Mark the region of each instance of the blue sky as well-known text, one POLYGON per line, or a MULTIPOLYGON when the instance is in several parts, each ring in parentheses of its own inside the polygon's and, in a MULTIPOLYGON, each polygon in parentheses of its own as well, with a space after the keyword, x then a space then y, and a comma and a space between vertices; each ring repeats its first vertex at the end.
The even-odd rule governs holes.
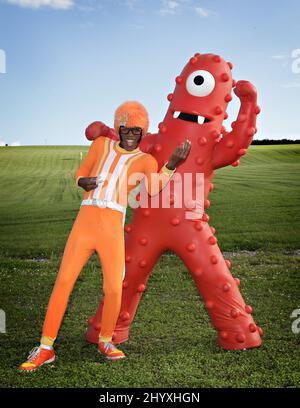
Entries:
MULTIPOLYGON (((148 109, 151 123, 150 131, 155 132, 158 124, 164 117, 168 104, 166 95, 174 90, 174 80, 193 53, 215 52, 234 64, 233 74, 235 79, 248 79, 256 86, 262 112, 258 119, 258 132, 255 138, 300 138, 300 23, 300 2, 296 0, 277 1, 199 0, 39 0, 0 0, 0 56, 0 72, 4 70, 4 51, 6 56, 6 73, 0 73, 0 141, 25 145, 89 144, 84 135, 84 129, 93 120, 103 120, 112 127, 114 110, 123 100, 134 99, 141 101, 148 109)), ((238 101, 235 97, 228 111, 230 117, 225 123, 228 129, 237 114, 238 101)))

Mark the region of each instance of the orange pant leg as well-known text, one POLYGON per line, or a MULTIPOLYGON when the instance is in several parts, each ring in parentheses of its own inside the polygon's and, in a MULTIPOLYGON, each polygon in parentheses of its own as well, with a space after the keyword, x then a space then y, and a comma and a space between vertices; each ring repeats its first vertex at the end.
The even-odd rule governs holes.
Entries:
POLYGON ((99 240, 96 246, 96 250, 101 261, 103 276, 103 282, 104 302, 102 314, 101 331, 100 336, 102 340, 109 341, 112 337, 119 314, 121 305, 122 289, 123 274, 125 270, 125 249, 123 223, 123 215, 121 212, 105 208, 101 211, 101 229, 99 235, 99 240))
POLYGON ((82 206, 74 223, 66 244, 63 255, 58 274, 49 302, 43 327, 43 337, 49 338, 54 341, 58 332, 67 306, 68 300, 74 285, 81 271, 95 249, 95 243, 97 240, 97 233, 99 226, 97 222, 97 208, 88 206, 82 206))

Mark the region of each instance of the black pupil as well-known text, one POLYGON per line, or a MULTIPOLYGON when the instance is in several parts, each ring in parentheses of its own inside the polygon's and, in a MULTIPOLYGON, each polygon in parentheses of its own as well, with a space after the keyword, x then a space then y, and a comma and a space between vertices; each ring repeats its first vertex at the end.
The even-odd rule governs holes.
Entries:
POLYGON ((197 85, 202 85, 204 81, 204 80, 203 76, 199 75, 197 75, 194 79, 194 83, 197 85))

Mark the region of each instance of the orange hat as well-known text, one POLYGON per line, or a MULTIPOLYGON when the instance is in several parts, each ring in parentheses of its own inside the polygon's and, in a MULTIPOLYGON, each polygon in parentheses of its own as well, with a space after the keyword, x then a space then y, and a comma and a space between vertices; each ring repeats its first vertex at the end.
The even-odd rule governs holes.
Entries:
POLYGON ((114 123, 114 127, 117 134, 118 134, 120 126, 133 127, 141 127, 143 130, 143 134, 147 133, 149 125, 148 113, 144 106, 140 103, 136 101, 126 101, 118 107, 115 112, 114 123))

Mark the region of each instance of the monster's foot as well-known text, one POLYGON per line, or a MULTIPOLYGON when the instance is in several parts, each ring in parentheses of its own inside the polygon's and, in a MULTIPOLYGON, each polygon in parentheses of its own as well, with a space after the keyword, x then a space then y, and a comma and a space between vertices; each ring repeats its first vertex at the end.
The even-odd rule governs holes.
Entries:
POLYGON ((89 323, 88 326, 87 330, 85 334, 85 338, 87 342, 94 344, 98 344, 99 342, 100 325, 93 324, 93 318, 90 318, 88 322, 89 323))
MULTIPOLYGON (((224 330, 220 332, 219 331, 218 342, 221 347, 226 350, 242 350, 259 347, 261 346, 262 342, 261 338, 262 332, 261 328, 256 328, 255 332, 252 332, 249 330, 249 333, 238 332, 234 332, 229 330, 224 330)), ((254 326, 249 329, 253 330, 254 330, 254 326)))
MULTIPOLYGON (((89 323, 88 328, 85 335, 85 338, 87 342, 95 344, 98 344, 99 340, 99 335, 101 327, 101 325, 96 323, 94 325, 91 317, 88 322, 89 323)), ((129 326, 127 327, 119 327, 117 326, 114 333, 112 337, 112 343, 115 344, 119 344, 124 342, 128 340, 129 336, 129 326)))
POLYGON ((129 337, 129 327, 116 327, 112 340, 114 344, 120 344, 127 341, 129 337))

